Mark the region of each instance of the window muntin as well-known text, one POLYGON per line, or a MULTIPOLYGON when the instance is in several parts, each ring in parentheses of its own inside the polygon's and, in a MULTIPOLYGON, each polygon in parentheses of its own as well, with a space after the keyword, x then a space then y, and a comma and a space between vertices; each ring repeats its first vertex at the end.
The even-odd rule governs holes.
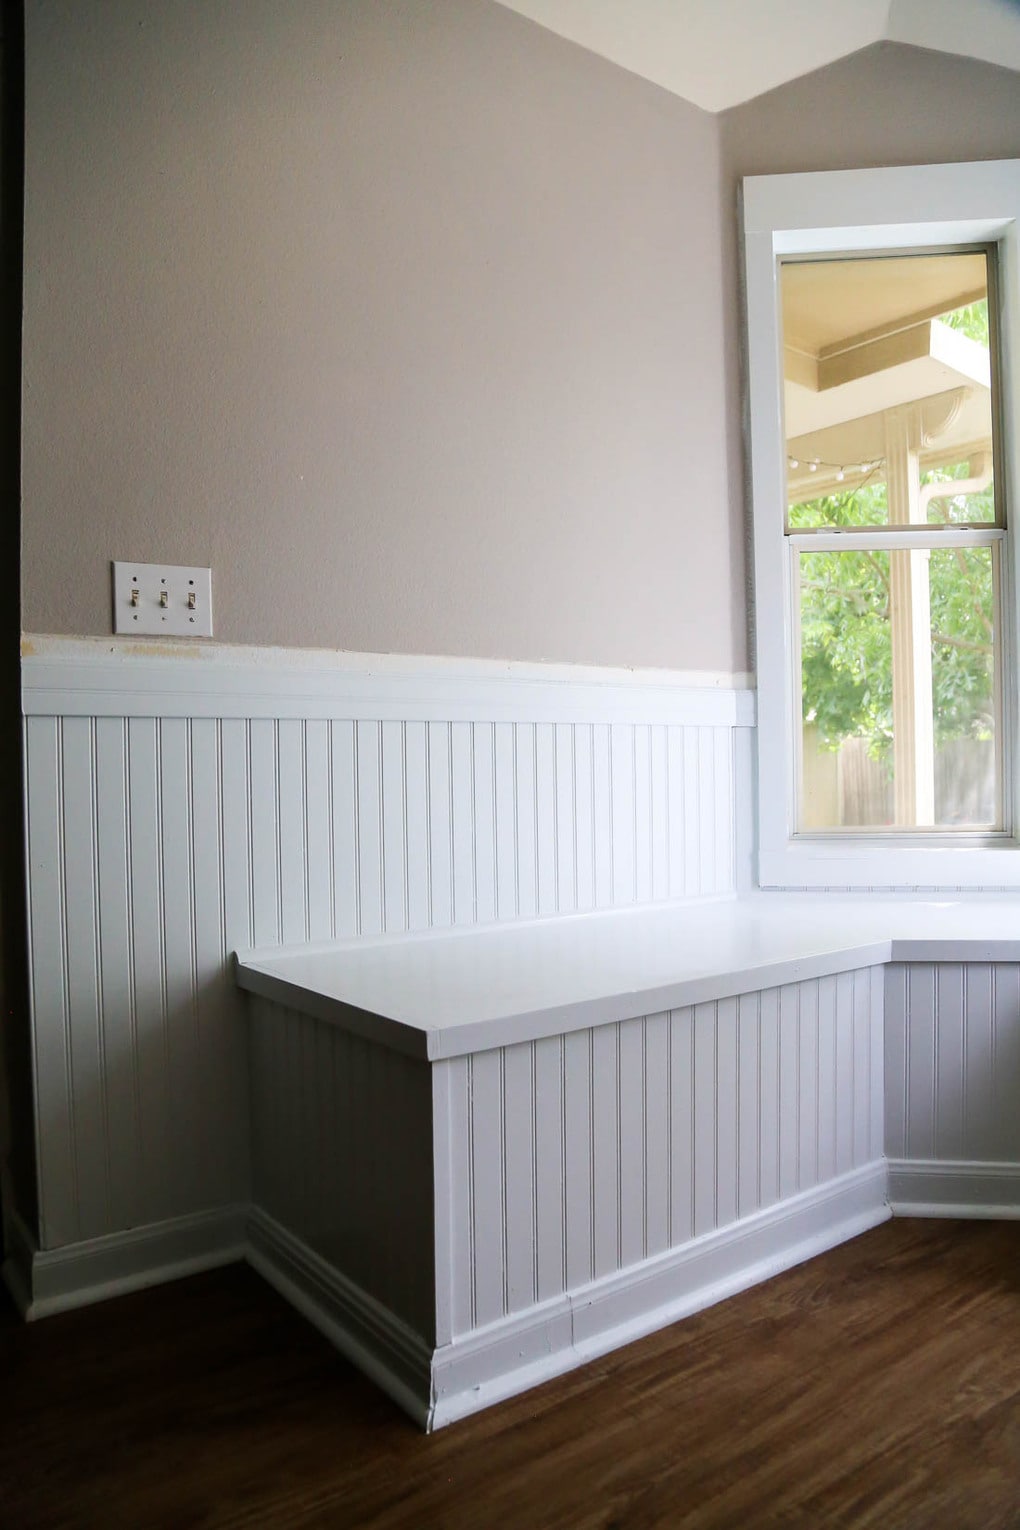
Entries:
POLYGON ((992 466, 995 456, 988 251, 977 250, 780 263, 786 450, 786 534, 794 567, 800 727, 796 741, 796 833, 1001 833, 1004 829, 1000 728, 1001 606, 998 549, 1003 518, 992 466))

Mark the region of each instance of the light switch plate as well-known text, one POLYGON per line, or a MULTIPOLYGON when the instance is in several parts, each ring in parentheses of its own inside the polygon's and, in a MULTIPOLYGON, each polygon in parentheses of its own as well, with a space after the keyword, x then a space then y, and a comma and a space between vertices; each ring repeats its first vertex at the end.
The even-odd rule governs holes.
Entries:
POLYGON ((181 637, 212 636, 211 570, 206 568, 159 565, 114 561, 113 569, 114 632, 181 637))

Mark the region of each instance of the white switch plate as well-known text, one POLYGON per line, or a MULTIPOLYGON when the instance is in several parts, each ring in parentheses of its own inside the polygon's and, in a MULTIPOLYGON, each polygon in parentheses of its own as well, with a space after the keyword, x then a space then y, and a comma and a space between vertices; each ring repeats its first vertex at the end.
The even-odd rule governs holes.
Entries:
POLYGON ((114 632, 153 635, 207 637, 212 635, 211 572, 209 568, 169 566, 114 561, 113 569, 114 632))

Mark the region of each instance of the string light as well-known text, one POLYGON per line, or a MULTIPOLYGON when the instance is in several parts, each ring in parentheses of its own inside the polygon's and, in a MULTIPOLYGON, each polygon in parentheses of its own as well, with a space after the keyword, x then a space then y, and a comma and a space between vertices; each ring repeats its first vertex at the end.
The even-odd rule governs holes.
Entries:
POLYGON ((860 475, 870 475, 884 465, 884 459, 854 463, 838 463, 828 462, 821 459, 808 459, 802 463, 800 459, 788 457, 788 467, 791 473, 804 466, 812 474, 824 469, 839 482, 844 482, 848 474, 855 476, 860 475))

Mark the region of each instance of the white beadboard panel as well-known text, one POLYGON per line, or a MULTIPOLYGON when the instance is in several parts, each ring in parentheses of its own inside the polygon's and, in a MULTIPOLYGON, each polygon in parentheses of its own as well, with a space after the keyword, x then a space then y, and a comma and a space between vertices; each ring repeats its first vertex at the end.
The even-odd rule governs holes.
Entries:
MULTIPOLYGON (((310 1018, 254 998, 250 1016, 251 1118, 253 1197, 255 1204, 359 1288, 431 1343, 435 1341, 432 1102, 432 1082, 429 1066, 310 1018)), ((497 1249, 485 1269, 485 1301, 491 1286, 503 1292, 503 1258, 497 1249)), ((498 1089, 501 1058, 491 1053, 496 1070, 494 1087, 498 1089)), ((486 1215, 479 1196, 479 1218, 486 1215)))
MULTIPOLYGON (((524 1391, 732 1295, 888 1220, 885 1164, 881 1159, 639 1264, 627 1268, 438 1348, 432 1358, 431 1410, 425 1426, 434 1429, 524 1391)), ((380 1380, 401 1400, 387 1377, 380 1380)), ((421 1400, 412 1415, 420 1417, 421 1400)))
POLYGON ((1020 966, 1014 963, 903 962, 889 964, 885 971, 885 1144, 890 1161, 1017 1164, 1020 1158, 1020 996, 1020 966))
MULTIPOLYGON (((247 790, 226 789, 223 766, 232 745, 216 720, 86 717, 26 719, 30 926, 42 1249, 52 1249, 190 1215, 248 1198, 243 1022, 226 960, 234 942, 254 932, 250 915, 251 824, 247 790)), ((233 757, 247 783, 248 739, 233 757)))
POLYGON ((452 1225, 453 1336, 461 1335, 630 1268, 871 1164, 882 1155, 873 1114, 881 1085, 882 989, 868 968, 739 996, 435 1063, 449 1108, 451 1221, 452 1225))
POLYGON ((381 679, 343 669, 304 669, 290 694, 290 670, 179 659, 26 658, 24 691, 29 883, 42 1247, 52 1248, 244 1200, 248 1189, 247 1080, 239 999, 229 977, 232 950, 576 912, 643 901, 728 896, 736 891, 735 749, 750 712, 734 693, 626 679, 579 680, 591 716, 566 678, 502 680, 386 671, 381 679), (460 698, 441 713, 440 697, 460 698))

